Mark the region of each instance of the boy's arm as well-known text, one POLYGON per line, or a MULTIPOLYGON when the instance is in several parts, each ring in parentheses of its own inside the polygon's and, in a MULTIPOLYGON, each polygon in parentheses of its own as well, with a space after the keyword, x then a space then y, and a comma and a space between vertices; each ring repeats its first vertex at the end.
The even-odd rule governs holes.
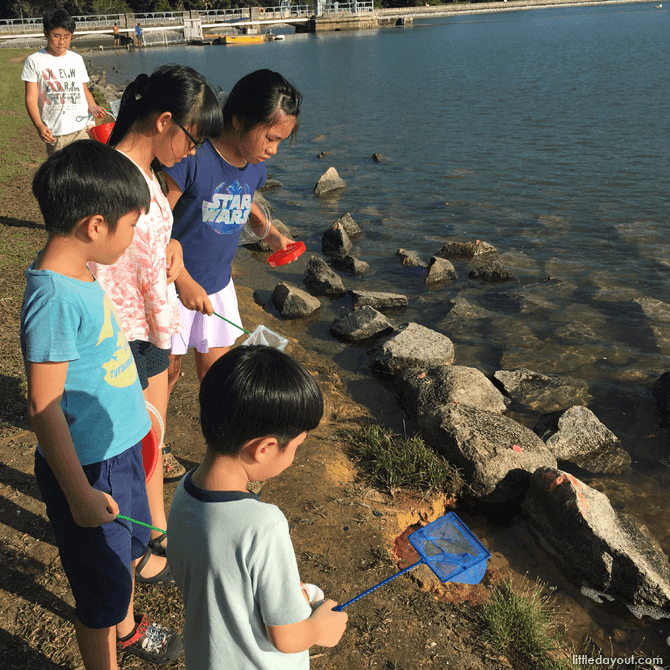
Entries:
POLYGON ((40 137, 45 143, 50 144, 55 143, 55 138, 46 124, 43 123, 40 115, 38 103, 39 92, 37 82, 25 81, 25 103, 28 114, 40 137))
POLYGON ((326 600, 321 606, 317 608, 309 618, 296 623, 280 626, 267 626, 268 634, 273 645, 282 653, 296 653, 304 651, 315 645, 327 647, 334 647, 340 640, 345 630, 348 617, 346 613, 332 611, 337 604, 334 600, 326 600))
POLYGON ((94 99, 86 83, 85 82, 82 86, 87 103, 89 111, 94 117, 98 119, 103 118, 107 114, 107 110, 98 105, 94 99))
POLYGON ((81 527, 96 527, 113 520, 120 510, 111 496, 90 486, 75 451, 66 419, 60 405, 69 362, 53 362, 37 363, 28 361, 27 366, 28 390, 28 413, 43 453, 61 487, 70 507, 74 520, 81 527))

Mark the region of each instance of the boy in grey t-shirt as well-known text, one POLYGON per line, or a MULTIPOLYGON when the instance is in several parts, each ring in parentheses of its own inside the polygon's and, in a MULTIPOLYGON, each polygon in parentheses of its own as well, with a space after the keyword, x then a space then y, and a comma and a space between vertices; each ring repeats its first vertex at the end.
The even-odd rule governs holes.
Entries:
POLYGON ((286 518, 276 506, 264 503, 247 491, 247 482, 270 479, 290 466, 308 431, 318 427, 324 409, 320 389, 306 370, 289 356, 270 347, 235 348, 217 361, 203 379, 200 390, 201 424, 208 448, 202 464, 182 479, 171 506, 168 524, 168 563, 184 599, 185 621, 183 636, 187 670, 227 669, 306 670, 309 666, 308 650, 312 645, 335 646, 346 629, 347 614, 333 611, 336 602, 327 600, 313 611, 303 594, 286 518))

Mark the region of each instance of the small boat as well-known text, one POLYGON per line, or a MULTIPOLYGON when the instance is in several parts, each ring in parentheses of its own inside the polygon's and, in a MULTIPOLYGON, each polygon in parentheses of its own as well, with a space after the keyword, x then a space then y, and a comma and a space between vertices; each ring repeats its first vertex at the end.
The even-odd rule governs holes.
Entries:
POLYGON ((266 36, 261 34, 262 35, 226 35, 223 41, 227 45, 239 45, 254 44, 263 42, 266 40, 266 36))
POLYGON ((658 4, 660 5, 658 5, 654 7, 659 9, 662 8, 662 4, 658 4))

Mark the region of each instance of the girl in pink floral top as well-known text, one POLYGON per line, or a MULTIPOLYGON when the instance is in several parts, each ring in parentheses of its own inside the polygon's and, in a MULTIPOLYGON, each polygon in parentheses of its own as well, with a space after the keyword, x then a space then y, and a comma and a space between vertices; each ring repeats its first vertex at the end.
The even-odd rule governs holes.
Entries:
MULTIPOLYGON (((208 136, 219 136, 223 129, 222 113, 215 95, 202 76, 193 69, 178 65, 166 65, 159 68, 150 76, 141 73, 125 90, 120 109, 109 143, 133 161, 145 176, 151 195, 150 209, 139 218, 133 242, 121 258, 111 267, 90 263, 91 269, 114 304, 122 323, 135 360, 147 403, 155 408, 157 416, 150 417, 159 435, 165 423, 168 399, 167 372, 172 335, 181 331, 178 301, 173 282, 184 266, 180 243, 171 239, 172 213, 165 195, 167 189, 160 164, 170 167, 196 150, 208 136)), ((152 541, 136 572, 137 579, 154 583, 167 583, 173 581, 165 558, 165 536, 152 530, 152 541)), ((163 529, 167 525, 163 500, 163 454, 147 487, 153 525, 163 529)))

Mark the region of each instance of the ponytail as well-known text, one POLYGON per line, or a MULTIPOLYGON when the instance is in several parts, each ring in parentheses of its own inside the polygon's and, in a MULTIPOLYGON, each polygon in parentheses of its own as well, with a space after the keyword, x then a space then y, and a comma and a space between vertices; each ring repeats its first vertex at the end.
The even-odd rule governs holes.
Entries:
MULTIPOLYGON (((111 147, 118 145, 136 123, 140 132, 143 124, 150 122, 152 118, 165 112, 170 112, 175 121, 183 125, 192 125, 196 130, 195 134, 198 140, 210 137, 217 137, 223 133, 223 121, 220 106, 214 93, 202 75, 190 67, 170 64, 159 67, 149 76, 143 73, 138 75, 127 87, 122 97, 119 113, 108 143, 111 147)), ((168 193, 160 162, 155 157, 150 165, 158 179, 164 192, 168 193)))

